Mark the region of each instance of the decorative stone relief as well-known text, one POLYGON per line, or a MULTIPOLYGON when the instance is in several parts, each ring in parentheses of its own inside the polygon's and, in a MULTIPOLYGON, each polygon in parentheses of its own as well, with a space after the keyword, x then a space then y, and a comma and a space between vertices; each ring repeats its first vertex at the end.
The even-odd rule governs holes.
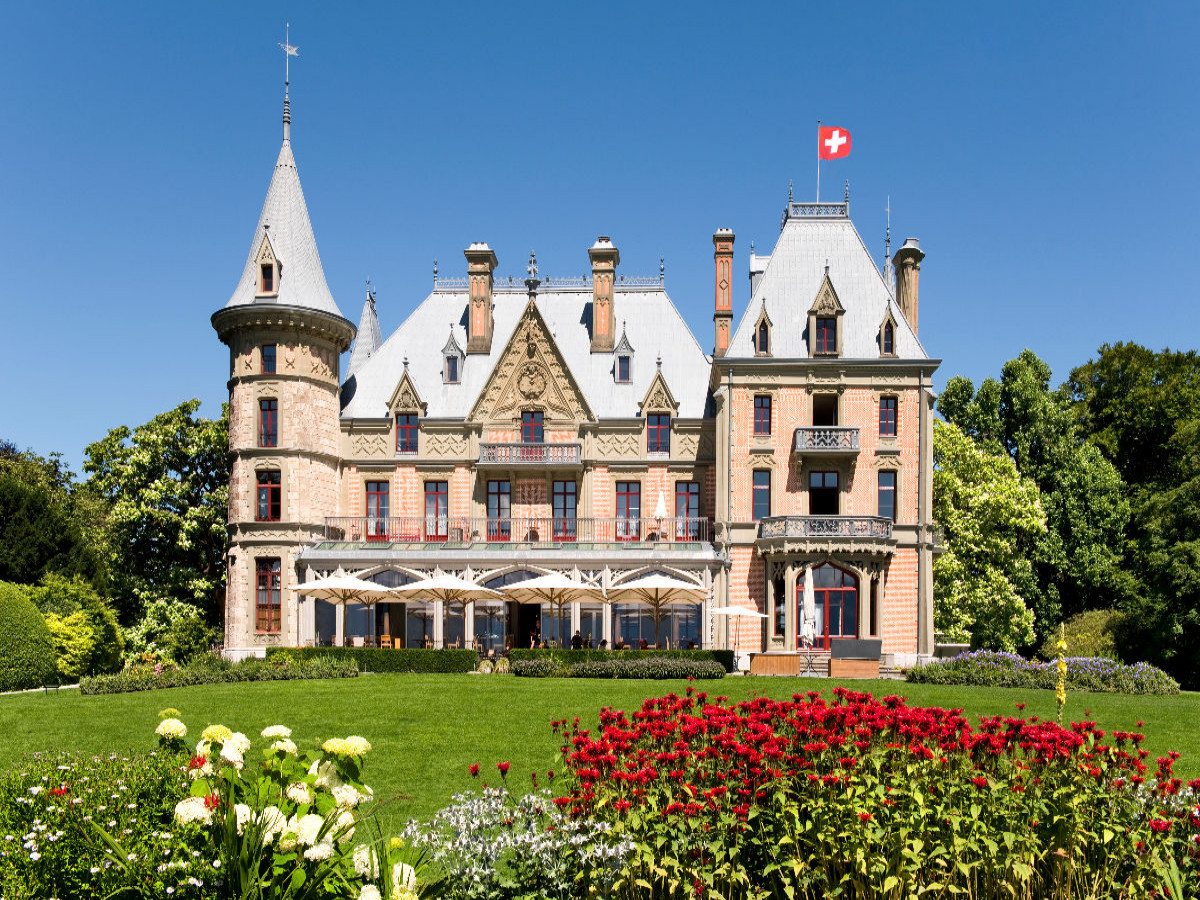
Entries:
POLYGON ((426 455, 434 457, 461 457, 466 454, 468 446, 466 438, 460 434, 448 433, 427 433, 425 437, 425 447, 426 455))
POLYGON ((351 449, 354 456, 362 457, 383 456, 387 455, 388 441, 384 435, 377 435, 356 434, 351 439, 351 449))
POLYGON ((638 435, 629 433, 619 434, 601 434, 597 439, 596 446, 599 456, 605 459, 639 456, 639 451, 641 443, 638 435))
POLYGON ((692 457, 696 454, 699 443, 699 436, 695 434, 683 433, 677 436, 676 444, 680 454, 686 457, 692 457))

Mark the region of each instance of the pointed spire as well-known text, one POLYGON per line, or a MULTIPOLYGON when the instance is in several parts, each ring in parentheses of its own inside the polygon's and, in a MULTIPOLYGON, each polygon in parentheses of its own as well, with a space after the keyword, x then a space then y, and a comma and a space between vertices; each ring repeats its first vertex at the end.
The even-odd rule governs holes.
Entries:
POLYGON ((890 250, 890 195, 888 195, 886 209, 885 249, 883 271, 883 278, 889 292, 893 299, 895 298, 895 281, 893 267, 890 250))
POLYGON ((382 336, 377 314, 375 292, 368 278, 367 285, 367 293, 354 342, 351 347, 349 360, 346 367, 345 377, 348 378, 363 366, 382 344, 382 336))
POLYGON ((285 54, 285 93, 283 119, 283 142, 290 143, 290 129, 291 121, 289 92, 290 72, 290 58, 298 55, 298 48, 290 44, 290 23, 285 23, 285 42, 279 45, 285 54))

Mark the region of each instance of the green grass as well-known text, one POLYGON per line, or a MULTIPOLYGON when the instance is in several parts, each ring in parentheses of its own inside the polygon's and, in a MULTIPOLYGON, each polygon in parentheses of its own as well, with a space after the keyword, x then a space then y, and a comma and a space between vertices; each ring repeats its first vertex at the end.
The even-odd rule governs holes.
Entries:
MULTIPOLYGON (((511 761, 509 780, 514 789, 525 790, 535 769, 543 784, 545 771, 555 767, 559 741, 548 726, 551 719, 576 717, 593 724, 602 705, 630 709, 648 697, 685 690, 687 682, 605 680, 519 679, 508 676, 432 675, 370 675, 348 680, 275 682, 190 687, 152 692, 88 697, 66 691, 0 697, 0 773, 19 766, 23 755, 40 751, 68 750, 90 753, 152 748, 160 708, 179 708, 192 740, 209 723, 221 722, 256 739, 260 730, 271 724, 288 724, 301 745, 333 736, 363 735, 375 746, 367 761, 367 779, 381 797, 402 797, 383 814, 393 827, 409 817, 428 817, 455 792, 473 785, 466 766, 479 761, 483 779, 497 784, 496 761, 511 761)), ((1200 692, 1155 698, 1071 693, 1065 717, 1079 720, 1088 709, 1103 729, 1133 730, 1142 719, 1152 760, 1173 748, 1184 753, 1175 770, 1183 779, 1200 776, 1200 692)), ((847 682, 855 690, 907 696, 912 704, 965 708, 967 715, 1017 714, 1014 703, 1027 702, 1023 715, 1055 716, 1052 691, 916 685, 893 681, 847 682)), ((782 699, 807 690, 829 691, 834 684, 824 679, 770 678, 731 678, 715 682, 694 682, 695 687, 739 700, 755 693, 782 699)))

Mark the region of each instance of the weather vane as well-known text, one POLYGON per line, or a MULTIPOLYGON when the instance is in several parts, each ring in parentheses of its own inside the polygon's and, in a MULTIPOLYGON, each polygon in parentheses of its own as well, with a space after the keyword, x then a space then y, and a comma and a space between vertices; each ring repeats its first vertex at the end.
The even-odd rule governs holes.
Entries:
POLYGON ((290 23, 285 23, 285 42, 277 44, 285 53, 285 87, 288 86, 290 73, 290 57, 298 57, 299 51, 298 47, 290 44, 290 23))

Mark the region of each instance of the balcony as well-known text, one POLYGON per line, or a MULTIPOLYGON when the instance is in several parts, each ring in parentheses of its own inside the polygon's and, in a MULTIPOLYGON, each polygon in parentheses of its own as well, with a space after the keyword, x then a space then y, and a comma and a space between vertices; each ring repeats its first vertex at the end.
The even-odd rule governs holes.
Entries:
POLYGON ((511 467, 534 466, 564 468, 579 468, 581 464, 581 443, 546 443, 511 442, 507 443, 480 443, 478 465, 511 467))
POLYGON ((892 520, 876 516, 816 516, 784 516, 764 518, 759 525, 759 540, 765 549, 810 552, 821 549, 848 552, 860 551, 890 553, 895 544, 892 520))
POLYGON ((795 456, 819 458, 856 457, 859 452, 859 428, 838 426, 809 426, 797 428, 795 432, 792 452, 795 456))
POLYGON ((604 544, 645 546, 649 544, 694 544, 711 542, 711 524, 708 518, 541 518, 428 517, 329 517, 325 519, 325 541, 361 544, 438 544, 589 545, 604 544))

